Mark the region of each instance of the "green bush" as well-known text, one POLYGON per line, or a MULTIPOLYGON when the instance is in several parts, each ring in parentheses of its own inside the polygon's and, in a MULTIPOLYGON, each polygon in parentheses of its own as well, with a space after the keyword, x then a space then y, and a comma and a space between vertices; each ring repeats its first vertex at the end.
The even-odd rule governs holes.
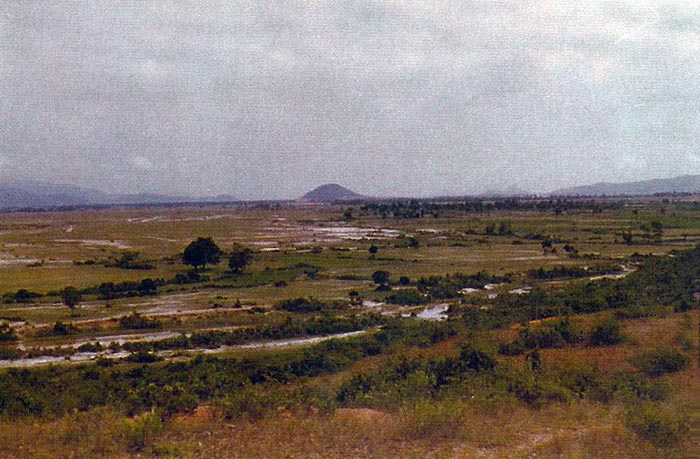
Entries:
POLYGON ((405 436, 412 439, 459 439, 463 437, 466 429, 459 427, 464 425, 471 409, 464 402, 452 400, 435 401, 427 400, 421 400, 414 403, 402 406, 398 414, 400 432, 405 436))
POLYGON ((644 373, 650 376, 660 376, 665 374, 677 372, 685 368, 689 363, 689 359, 675 348, 668 346, 661 346, 649 351, 640 353, 630 359, 630 363, 644 373))
POLYGON ((139 452, 144 450, 153 444, 163 430, 163 423, 161 418, 158 414, 151 412, 152 413, 143 414, 133 418, 124 420, 116 429, 115 435, 128 450, 134 452, 139 452))
POLYGON ((622 341, 621 329, 620 322, 613 317, 607 317, 594 324, 589 334, 588 341, 591 346, 607 346, 617 344, 622 341))
POLYGON ((474 348, 471 344, 467 344, 462 347, 460 354, 460 359, 461 361, 467 369, 479 372, 491 370, 496 367, 496 362, 495 357, 484 351, 474 348))
POLYGON ((336 301, 327 301, 321 300, 311 297, 300 297, 298 298, 282 300, 276 306, 280 309, 290 312, 307 313, 343 309, 346 305, 345 303, 336 301))
POLYGON ((568 318, 546 322, 542 326, 535 328, 531 328, 527 326, 520 331, 518 336, 513 342, 500 344, 499 352, 506 355, 517 355, 522 354, 525 350, 543 348, 558 348, 576 344, 582 341, 583 333, 579 326, 571 322, 568 318))
POLYGON ((136 312, 134 312, 126 316, 121 317, 119 320, 119 324, 121 328, 126 329, 144 330, 147 329, 157 329, 161 328, 162 324, 159 320, 155 319, 150 319, 141 315, 136 312))
POLYGON ((421 294, 418 290, 414 289, 401 289, 396 291, 391 295, 386 298, 386 301, 393 304, 408 305, 417 305, 427 303, 430 299, 425 295, 421 294))
POLYGON ((0 342, 9 342, 16 341, 18 338, 17 334, 14 328, 9 325, 10 324, 4 323, 0 323, 0 342))
POLYGON ((626 421, 627 426, 642 438, 648 441, 658 448, 667 448, 676 445, 682 441, 688 436, 689 428, 687 421, 679 416, 675 408, 655 403, 645 403, 630 409, 627 414, 626 421))
POLYGON ((77 328, 71 323, 65 323, 60 321, 56 321, 54 325, 53 330, 53 334, 57 336, 64 336, 72 334, 77 332, 77 328))

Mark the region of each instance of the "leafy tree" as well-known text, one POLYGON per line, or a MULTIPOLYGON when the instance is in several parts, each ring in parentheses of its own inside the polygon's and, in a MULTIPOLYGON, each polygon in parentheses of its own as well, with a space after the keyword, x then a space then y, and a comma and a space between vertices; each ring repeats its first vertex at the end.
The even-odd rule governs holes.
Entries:
POLYGON ((657 221, 652 221, 650 225, 651 225, 651 229, 654 237, 660 240, 663 235, 663 225, 661 222, 657 221))
POLYGON ((82 301, 82 297, 79 291, 75 287, 69 286, 61 291, 60 295, 62 300, 65 305, 72 309, 74 309, 77 304, 82 301))
POLYGON ((513 233, 509 222, 500 222, 498 226, 498 234, 504 236, 508 235, 512 235, 513 233))
POLYGON ((214 264, 218 264, 222 253, 221 249, 216 245, 211 237, 200 237, 195 241, 191 242, 185 249, 182 256, 183 263, 191 265, 196 269, 199 267, 204 268, 207 263, 214 264))
POLYGON ((252 262, 252 251, 248 248, 244 246, 236 244, 234 247, 228 262, 228 265, 232 272, 236 273, 240 273, 246 266, 252 262))
POLYGON ((0 326, 0 342, 9 342, 18 340, 17 334, 13 327, 6 323, 2 323, 0 326))
POLYGON ((388 271, 380 270, 378 270, 373 273, 372 278, 373 282, 379 285, 380 288, 386 288, 386 286, 389 282, 390 274, 388 271))
POLYGON ((370 255, 370 257, 374 257, 377 253, 378 252, 378 248, 376 245, 372 244, 369 248, 368 251, 370 255))
POLYGON ((542 239, 541 244, 542 248, 545 253, 548 251, 553 251, 553 243, 551 239, 547 238, 543 240, 542 239))
POLYGON ((605 346, 617 344, 622 341, 621 329, 619 321, 612 317, 603 319, 595 324, 592 329, 589 336, 589 343, 593 346, 605 346))

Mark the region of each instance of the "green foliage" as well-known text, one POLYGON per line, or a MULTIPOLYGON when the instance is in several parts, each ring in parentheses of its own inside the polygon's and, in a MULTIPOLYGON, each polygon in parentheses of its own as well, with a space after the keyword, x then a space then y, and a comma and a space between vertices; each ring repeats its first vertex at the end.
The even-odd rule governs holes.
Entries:
POLYGON ((606 265, 602 265, 591 267, 587 269, 573 266, 566 266, 561 265, 548 268, 539 268, 535 270, 528 271, 528 276, 534 279, 541 280, 547 280, 565 278, 582 278, 594 276, 618 273, 623 272, 621 267, 614 265, 610 266, 606 265))
POLYGON ((622 341, 621 326, 619 321, 613 316, 607 316, 594 324, 589 334, 588 341, 591 346, 606 346, 618 344, 622 341))
POLYGON ((212 403, 215 411, 218 415, 227 420, 244 420, 253 422, 269 416, 279 416, 280 412, 287 412, 304 415, 315 412, 327 414, 333 411, 336 405, 334 396, 331 392, 305 383, 299 388, 292 390, 285 389, 277 384, 261 384, 259 385, 248 385, 237 391, 216 399, 212 403))
POLYGON ((135 251, 125 251, 118 257, 103 264, 106 267, 113 267, 130 270, 149 270, 155 268, 152 264, 139 260, 140 254, 135 251))
POLYGON ((665 374, 677 372, 685 368, 689 363, 689 359, 683 354, 675 348, 668 346, 660 346, 649 351, 639 353, 630 359, 630 363, 644 373, 650 376, 660 376, 665 374))
POLYGON ((387 271, 381 270, 376 270, 372 275, 372 281, 376 284, 383 286, 389 283, 390 275, 391 274, 387 271))
POLYGON ((393 304, 408 305, 415 305, 424 304, 429 302, 429 298, 415 289, 401 289, 394 292, 394 293, 386 298, 386 301, 393 304))
POLYGON ((78 290, 75 287, 69 286, 60 291, 60 295, 62 300, 65 305, 72 309, 80 302, 82 301, 82 296, 78 290))
POLYGON ((304 313, 308 313, 326 311, 336 311, 344 309, 348 306, 345 302, 333 301, 326 301, 310 297, 301 297, 297 298, 283 300, 276 304, 277 308, 290 312, 304 313))
POLYGON ((499 350, 502 354, 509 355, 518 355, 528 349, 547 348, 558 348, 577 344, 582 342, 584 335, 580 327, 570 321, 568 317, 566 318, 546 322, 537 328, 531 328, 528 324, 520 331, 517 338, 511 343, 502 344, 499 350))
POLYGON ((203 268, 207 264, 218 264, 222 253, 221 249, 217 246, 211 237, 200 237, 195 241, 191 242, 185 249, 182 255, 182 259, 183 263, 193 266, 195 269, 199 267, 203 268))
POLYGON ((144 351, 139 351, 134 353, 127 357, 127 360, 131 362, 142 363, 151 363, 158 362, 163 360, 163 358, 152 352, 144 351))
POLYGON ((58 320, 53 327, 53 334, 57 336, 64 336, 76 333, 78 329, 71 323, 64 323, 58 320))
POLYGON ((5 302, 26 303, 30 303, 33 299, 38 298, 42 296, 41 294, 29 291, 25 289, 19 289, 13 294, 7 294, 3 297, 3 301, 5 302))
POLYGON ((668 448, 678 444, 687 438, 689 431, 689 426, 687 420, 678 415, 677 411, 672 407, 657 403, 646 403, 637 405, 629 409, 626 418, 626 425, 635 432, 642 438, 648 441, 658 448, 668 448))
POLYGON ((163 429, 163 423, 160 416, 156 413, 145 413, 131 419, 125 419, 116 429, 115 435, 126 448, 128 450, 132 452, 140 452, 151 446, 160 435, 163 429))
POLYGON ((124 329, 145 330, 158 329, 162 327, 162 323, 156 319, 152 319, 143 316, 137 312, 132 312, 130 315, 123 316, 119 319, 119 323, 120 327, 124 329))
POLYGON ((253 258, 253 254, 250 249, 242 245, 236 244, 234 246, 229 259, 228 264, 230 270, 235 273, 241 273, 245 267, 251 263, 253 258))
MULTIPOLYGON (((83 289, 83 293, 90 294, 96 294, 98 298, 108 300, 127 297, 156 295, 158 287, 165 285, 166 281, 162 279, 145 278, 140 281, 125 281, 116 284, 112 282, 105 282, 96 287, 83 289)), ((176 278, 172 283, 179 283, 176 278)))
POLYGON ((14 328, 7 323, 0 323, 0 343, 12 342, 18 340, 18 336, 14 328))
POLYGON ((456 400, 444 400, 438 401, 422 399, 411 403, 406 403, 399 411, 398 415, 401 432, 408 438, 424 439, 433 441, 439 439, 461 439, 464 434, 464 430, 455 427, 465 423, 465 420, 469 418, 471 407, 462 401, 456 400))
POLYGON ((476 349, 470 342, 461 347, 460 356, 460 360, 466 369, 476 371, 476 372, 493 370, 497 364, 494 356, 484 350, 476 349))

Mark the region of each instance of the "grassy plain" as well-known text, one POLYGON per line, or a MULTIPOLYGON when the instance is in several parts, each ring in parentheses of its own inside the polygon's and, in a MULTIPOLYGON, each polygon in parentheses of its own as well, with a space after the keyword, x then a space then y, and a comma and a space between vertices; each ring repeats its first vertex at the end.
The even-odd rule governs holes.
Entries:
MULTIPOLYGON (((14 326, 20 345, 37 353, 118 336, 124 341, 149 333, 189 334, 217 330, 273 327, 326 314, 345 318, 376 312, 396 316, 446 302, 456 311, 489 310, 495 294, 503 298, 516 288, 549 290, 590 280, 569 278, 537 279, 529 272, 535 269, 621 267, 624 276, 640 267, 639 254, 661 257, 694 247, 700 240, 700 210, 691 201, 637 200, 598 209, 594 206, 554 212, 551 208, 467 212, 451 206, 420 218, 385 218, 359 205, 311 205, 163 207, 0 213, 0 294, 6 293, 0 316, 14 326), (198 236, 210 236, 226 252, 238 243, 254 249, 253 262, 242 275, 230 274, 225 259, 198 273, 207 278, 193 283, 172 283, 174 276, 190 271, 181 261, 182 250, 198 236), (388 296, 403 288, 415 289, 420 278, 482 272, 510 279, 457 297, 432 297, 422 306, 385 304, 388 296), (153 294, 104 299, 89 288, 105 283, 138 282, 146 278, 165 280, 153 294), (360 303, 312 315, 280 309, 281 301, 301 297, 360 303), (126 329, 120 318, 135 312, 158 323, 157 329, 126 329), (151 269, 125 269, 108 266, 127 252, 135 252, 151 269), (74 310, 62 304, 58 292, 69 285, 86 291, 74 310), (389 271, 392 290, 383 292, 371 279, 375 270, 389 271), (20 288, 40 295, 24 303, 10 300, 20 288), (73 325, 68 334, 54 332, 58 322, 73 325), (351 206, 352 218, 343 216, 351 206)), ((528 364, 524 356, 492 353, 502 372, 496 381, 477 375, 439 390, 428 370, 397 382, 394 390, 380 382, 374 397, 342 401, 339 394, 360 375, 379 380, 378 372, 407 359, 459 359, 466 343, 483 342, 491 350, 518 337, 524 327, 546 328, 548 320, 504 325, 476 332, 455 316, 449 319, 456 333, 420 344, 409 341, 376 354, 357 356, 334 369, 268 386, 245 386, 257 401, 310 389, 326 402, 259 401, 263 406, 232 404, 238 389, 164 415, 156 402, 152 411, 133 413, 114 403, 90 405, 71 413, 0 420, 0 437, 7 457, 233 457, 683 457, 695 454, 696 394, 700 392, 696 369, 698 312, 675 312, 671 304, 646 305, 656 313, 620 316, 622 340, 604 347, 579 343, 539 349, 544 377, 522 372, 528 364), (646 377, 631 363, 641 353, 663 345, 676 349, 694 363, 670 375, 646 377), (576 396, 570 373, 596 379, 597 389, 610 386, 610 396, 576 396), (525 403, 517 388, 526 383, 550 397, 546 403, 525 403), (632 406, 652 403, 660 418, 640 421, 632 406), (630 401, 627 384, 663 397, 630 401), (671 444, 658 440, 665 433, 643 431, 642 424, 648 429, 671 429, 671 444)), ((307 346, 275 349, 230 348, 218 358, 244 360, 292 358, 314 347, 307 346)), ((587 333, 611 311, 571 315, 570 320, 587 333)))

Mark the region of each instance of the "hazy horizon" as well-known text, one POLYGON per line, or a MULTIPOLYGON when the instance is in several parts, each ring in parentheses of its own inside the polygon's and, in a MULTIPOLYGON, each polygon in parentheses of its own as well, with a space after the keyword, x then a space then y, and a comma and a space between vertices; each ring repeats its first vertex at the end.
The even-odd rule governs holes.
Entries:
POLYGON ((465 195, 516 188, 535 193, 600 182, 626 182, 700 173, 700 154, 693 143, 700 133, 700 114, 695 106, 700 87, 700 4, 688 1, 594 1, 583 4, 546 0, 490 2, 327 2, 131 1, 59 1, 51 2, 10 1, 0 6, 0 179, 18 178, 75 185, 116 193, 151 193, 192 196, 233 195, 240 199, 295 198, 324 183, 338 183, 359 193, 374 196, 412 196, 465 195))

